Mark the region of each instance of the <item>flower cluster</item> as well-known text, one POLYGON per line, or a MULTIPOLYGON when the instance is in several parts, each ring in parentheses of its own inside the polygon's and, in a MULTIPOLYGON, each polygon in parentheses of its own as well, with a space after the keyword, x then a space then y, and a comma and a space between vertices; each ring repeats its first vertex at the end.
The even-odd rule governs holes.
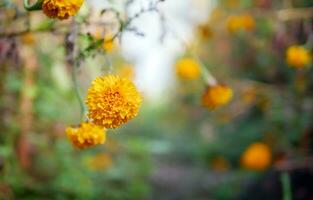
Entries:
POLYGON ((135 86, 129 79, 114 75, 108 75, 106 76, 96 78, 92 83, 92 85, 89 89, 86 99, 86 103, 89 110, 88 116, 90 122, 86 123, 82 123, 80 127, 70 127, 66 129, 66 132, 73 145, 79 148, 84 148, 93 146, 99 144, 103 144, 105 141, 105 132, 106 128, 117 128, 126 123, 130 120, 137 116, 140 107, 142 102, 142 98, 135 86))
POLYGON ((84 1, 85 0, 65 0, 67 1, 61 0, 44 0, 42 4, 42 9, 45 15, 46 15, 50 18, 57 18, 61 20, 67 19, 71 16, 75 16, 79 10, 82 5, 84 1))

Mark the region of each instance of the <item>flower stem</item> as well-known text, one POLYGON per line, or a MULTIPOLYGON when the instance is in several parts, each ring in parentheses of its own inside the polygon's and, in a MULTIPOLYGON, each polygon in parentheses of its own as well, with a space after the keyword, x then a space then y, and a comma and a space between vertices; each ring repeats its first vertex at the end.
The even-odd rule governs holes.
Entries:
POLYGON ((290 177, 288 173, 287 172, 283 172, 281 175, 281 179, 283 194, 283 200, 292 200, 292 195, 291 188, 290 177))
POLYGON ((37 2, 31 5, 29 4, 29 0, 25 0, 23 1, 24 7, 27 11, 32 11, 41 10, 42 8, 42 6, 43 0, 37 0, 37 2))
MULTIPOLYGON (((77 70, 78 66, 76 65, 74 65, 72 68, 72 79, 75 93, 77 100, 78 100, 81 112, 81 117, 80 115, 81 120, 84 120, 84 118, 86 111, 84 104, 83 99, 80 93, 79 87, 77 79, 77 70)), ((73 62, 75 63, 75 61, 73 62)))

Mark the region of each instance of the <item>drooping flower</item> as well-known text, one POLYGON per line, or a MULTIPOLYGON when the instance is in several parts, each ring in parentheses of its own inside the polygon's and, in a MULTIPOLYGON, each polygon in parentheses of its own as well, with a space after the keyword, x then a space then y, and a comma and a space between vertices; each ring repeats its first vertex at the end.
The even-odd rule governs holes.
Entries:
POLYGON ((188 58, 182 58, 184 59, 180 59, 176 64, 176 73, 178 77, 184 80, 195 80, 199 78, 201 70, 199 64, 194 59, 188 58))
POLYGON ((245 14, 241 15, 233 15, 228 18, 227 23, 227 28, 230 33, 233 33, 238 31, 241 30, 251 31, 254 30, 255 26, 255 22, 254 18, 251 15, 245 14))
POLYGON ((311 60, 310 51, 305 48, 301 46, 295 45, 288 47, 286 54, 286 60, 288 64, 292 67, 297 68, 297 69, 302 68, 308 64, 309 64, 311 60))
POLYGON ((66 128, 66 133, 68 137, 71 141, 74 146, 78 148, 82 149, 90 147, 101 144, 104 144, 106 137, 105 128, 96 125, 91 123, 85 122, 80 124, 80 125, 76 127, 72 126, 66 128))
POLYGON ((272 155, 271 154, 270 148, 265 144, 258 142, 259 143, 254 143, 249 146, 244 152, 242 155, 241 159, 241 163, 244 168, 254 170, 264 170, 270 166, 271 160, 272 155))
POLYGON ((86 103, 89 109, 89 117, 95 124, 109 128, 116 128, 127 122, 137 116, 140 107, 142 102, 142 98, 132 81, 128 79, 119 76, 113 75, 106 75, 108 76, 99 77, 94 80, 91 87, 89 88, 87 96, 86 103))
POLYGON ((205 92, 202 97, 202 102, 204 106, 211 110, 213 110, 228 103, 231 99, 233 94, 232 89, 227 86, 223 85, 212 85, 214 86, 209 86, 205 92))
POLYGON ((84 1, 85 0, 43 0, 42 9, 45 14, 50 18, 57 18, 61 20, 67 19, 71 16, 75 16, 79 10, 82 5, 84 1))

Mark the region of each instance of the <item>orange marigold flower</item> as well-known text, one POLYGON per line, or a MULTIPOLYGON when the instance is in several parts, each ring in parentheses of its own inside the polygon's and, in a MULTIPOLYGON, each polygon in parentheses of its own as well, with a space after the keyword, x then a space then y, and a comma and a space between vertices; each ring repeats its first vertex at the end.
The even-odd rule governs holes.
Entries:
POLYGON ((66 133, 68 137, 71 141, 74 146, 81 149, 87 148, 93 146, 100 144, 104 144, 106 137, 105 128, 95 125, 91 123, 85 122, 86 123, 81 123, 80 126, 76 127, 71 126, 66 128, 66 133))
POLYGON ((311 59, 311 56, 309 50, 301 46, 293 45, 295 46, 291 46, 287 49, 286 56, 286 60, 289 65, 295 68, 299 68, 298 69, 303 67, 310 63, 311 59))
POLYGON ((270 149, 266 144, 260 143, 255 143, 253 144, 252 144, 246 149, 242 155, 241 159, 241 163, 243 167, 248 169, 255 170, 264 170, 269 167, 269 166, 271 162, 271 153, 270 149))
POLYGON ((202 102, 204 106, 211 110, 215 109, 219 107, 228 103, 231 99, 233 95, 232 89, 224 85, 215 85, 213 86, 209 86, 207 90, 205 92, 202 97, 202 102))
POLYGON ((195 80, 199 78, 201 70, 199 64, 194 60, 190 58, 182 58, 184 59, 180 59, 176 64, 176 73, 181 79, 188 80, 195 80))
POLYGON ((132 81, 128 79, 119 76, 113 75, 106 75, 108 76, 99 77, 94 80, 91 87, 89 88, 87 96, 86 103, 89 109, 89 117, 95 124, 109 128, 116 128, 127 122, 137 116, 140 107, 142 102, 142 98, 132 81))
POLYGON ((45 14, 50 18, 57 18, 61 20, 67 19, 71 16, 75 16, 79 10, 82 5, 84 1, 85 0, 43 0, 42 9, 45 14))

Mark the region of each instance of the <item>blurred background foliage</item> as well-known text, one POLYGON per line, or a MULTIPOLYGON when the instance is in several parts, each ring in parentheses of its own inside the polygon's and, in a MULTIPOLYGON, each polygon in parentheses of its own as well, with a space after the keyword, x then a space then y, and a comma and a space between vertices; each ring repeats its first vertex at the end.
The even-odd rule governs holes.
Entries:
MULTIPOLYGON (((163 199, 214 199, 218 200, 237 199, 288 199, 288 192, 295 199, 312 199, 313 100, 313 79, 312 62, 300 69, 291 68, 286 61, 286 49, 292 45, 302 45, 311 52, 313 43, 312 12, 313 2, 309 0, 288 0, 282 1, 260 0, 219 0, 205 22, 194 31, 194 38, 182 57, 195 57, 202 62, 218 81, 231 87, 234 93, 233 100, 227 105, 211 112, 202 107, 200 99, 206 87, 201 80, 189 81, 177 79, 175 86, 170 87, 165 101, 145 101, 138 117, 121 129, 109 131, 105 145, 83 151, 73 148, 64 133, 65 125, 78 123, 80 119, 79 108, 71 80, 71 69, 67 61, 66 30, 70 23, 43 19, 40 13, 25 13, 19 1, 1 0, 0 5, 0 133, 0 195, 2 199, 110 199, 114 200, 163 199), (290 192, 282 180, 282 172, 287 172, 287 179, 291 184, 290 192), (243 15, 243 27, 230 20, 243 15), (32 27, 24 32, 23 26, 31 21, 32 27), (255 157, 252 161, 243 162, 248 157, 255 157), (253 144, 262 144, 251 151, 253 144), (60 25, 58 29, 54 28, 55 24, 60 25)), ((100 74, 110 72, 131 78, 136 76, 131 64, 122 55, 117 44, 85 49, 99 38, 97 27, 88 27, 87 23, 78 39, 83 60, 78 77, 81 89, 84 95, 92 79, 100 74)), ((82 27, 89 17, 85 8, 76 19, 82 27)))

